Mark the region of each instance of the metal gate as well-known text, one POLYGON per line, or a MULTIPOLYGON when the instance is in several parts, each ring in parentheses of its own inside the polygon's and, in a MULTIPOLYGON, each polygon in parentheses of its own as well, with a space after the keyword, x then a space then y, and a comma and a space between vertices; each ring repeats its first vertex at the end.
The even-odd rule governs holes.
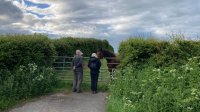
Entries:
MULTIPOLYGON (((63 56, 55 56, 54 59, 55 57, 54 67, 56 71, 56 72, 59 76, 59 79, 68 81, 72 81, 73 79, 73 71, 71 66, 73 57, 63 56)), ((109 82, 110 80, 110 73, 108 72, 107 63, 105 59, 102 59, 101 61, 102 65, 100 69, 99 77, 99 81, 102 82, 109 82)), ((90 71, 88 67, 87 66, 89 59, 89 57, 83 57, 83 81, 90 82, 90 71)))

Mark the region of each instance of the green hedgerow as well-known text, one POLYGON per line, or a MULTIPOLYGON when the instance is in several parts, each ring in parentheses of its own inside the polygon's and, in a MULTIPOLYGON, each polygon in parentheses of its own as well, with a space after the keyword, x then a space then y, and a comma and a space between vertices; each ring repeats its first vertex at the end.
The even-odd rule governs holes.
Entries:
POLYGON ((73 56, 75 54, 75 50, 78 49, 80 49, 84 54, 84 56, 90 56, 91 54, 91 53, 95 52, 101 48, 109 50, 113 52, 114 51, 112 46, 109 44, 107 40, 100 40, 92 38, 78 38, 66 37, 68 38, 53 39, 52 42, 53 42, 57 52, 58 56, 73 56))
POLYGON ((34 63, 30 63, 26 65, 27 66, 22 65, 17 69, 11 72, 12 71, 4 70, 0 70, 1 76, 5 76, 4 77, 0 79, 0 111, 6 109, 11 105, 15 103, 16 101, 33 97, 34 96, 38 96, 51 91, 57 84, 57 78, 54 72, 53 68, 47 67, 40 67, 34 63))
POLYGON ((137 68, 142 68, 145 66, 152 65, 156 67, 167 66, 174 64, 179 65, 186 63, 187 59, 190 58, 200 55, 200 41, 184 40, 176 40, 171 42, 169 41, 161 41, 154 39, 134 38, 132 38, 128 40, 121 43, 119 49, 119 55, 121 59, 121 66, 125 66, 128 64, 134 65, 137 68))
POLYGON ((43 35, 35 34, 33 35, 8 35, 0 36, 0 67, 6 69, 12 70, 19 66, 20 65, 22 65, 30 63, 35 63, 39 66, 52 66, 52 64, 54 61, 53 55, 54 57, 56 54, 55 48, 53 44, 50 39, 47 36, 43 35))

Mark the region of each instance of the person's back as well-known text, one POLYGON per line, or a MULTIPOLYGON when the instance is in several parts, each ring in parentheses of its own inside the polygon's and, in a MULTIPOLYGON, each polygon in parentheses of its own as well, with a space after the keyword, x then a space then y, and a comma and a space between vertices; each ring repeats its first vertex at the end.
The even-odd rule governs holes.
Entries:
POLYGON ((101 66, 100 60, 98 58, 92 57, 91 57, 89 61, 88 66, 90 69, 92 73, 99 73, 99 70, 101 66))
POLYGON ((73 92, 77 92, 80 93, 81 92, 80 88, 83 78, 83 60, 82 62, 83 58, 82 60, 83 57, 80 55, 84 54, 79 50, 76 50, 76 54, 73 59, 72 62, 72 66, 74 73, 73 88, 72 86, 73 92))
POLYGON ((93 53, 88 63, 88 67, 90 68, 91 84, 91 89, 93 93, 97 93, 97 86, 99 74, 100 66, 101 68, 101 63, 99 59, 97 57, 96 53, 93 53))
POLYGON ((80 55, 75 55, 72 61, 72 66, 76 68, 73 70, 78 71, 82 71, 83 69, 82 60, 82 56, 80 55))

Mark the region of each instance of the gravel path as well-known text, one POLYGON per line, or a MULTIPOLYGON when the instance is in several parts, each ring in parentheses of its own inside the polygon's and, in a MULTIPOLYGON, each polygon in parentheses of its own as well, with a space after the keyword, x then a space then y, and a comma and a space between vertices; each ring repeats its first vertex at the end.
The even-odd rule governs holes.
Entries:
POLYGON ((105 112, 105 105, 106 99, 105 101, 107 94, 105 93, 92 94, 89 92, 86 92, 82 93, 75 93, 67 94, 59 93, 48 96, 47 96, 36 101, 30 102, 23 105, 23 106, 12 109, 10 112, 105 112))

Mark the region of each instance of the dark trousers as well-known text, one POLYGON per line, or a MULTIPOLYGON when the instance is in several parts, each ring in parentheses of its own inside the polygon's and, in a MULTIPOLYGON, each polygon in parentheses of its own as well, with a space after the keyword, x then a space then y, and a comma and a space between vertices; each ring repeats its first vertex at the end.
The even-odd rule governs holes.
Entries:
POLYGON ((89 74, 91 75, 91 90, 93 91, 97 91, 97 85, 98 81, 99 73, 93 73, 89 74))

